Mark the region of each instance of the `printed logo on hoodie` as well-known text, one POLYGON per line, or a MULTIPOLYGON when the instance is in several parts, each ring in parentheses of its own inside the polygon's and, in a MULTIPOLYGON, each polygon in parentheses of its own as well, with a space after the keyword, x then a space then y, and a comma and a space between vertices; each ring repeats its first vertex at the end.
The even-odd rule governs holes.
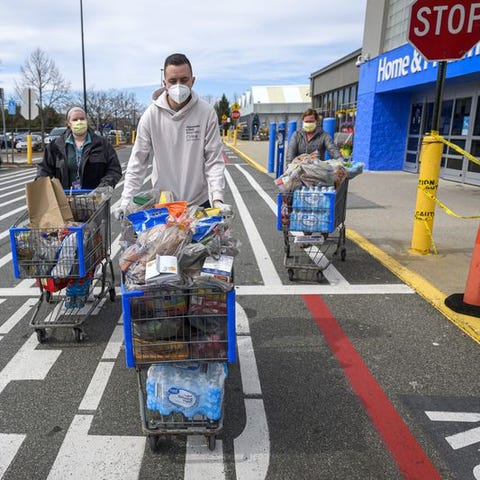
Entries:
POLYGON ((200 140, 200 125, 196 125, 188 126, 187 124, 186 129, 186 141, 196 141, 200 140))

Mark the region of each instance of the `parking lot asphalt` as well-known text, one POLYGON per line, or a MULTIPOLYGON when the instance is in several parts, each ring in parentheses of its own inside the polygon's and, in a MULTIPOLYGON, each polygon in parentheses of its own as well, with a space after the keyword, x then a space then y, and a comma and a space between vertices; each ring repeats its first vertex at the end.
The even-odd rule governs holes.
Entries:
MULTIPOLYGON (((361 246, 421 295, 474 340, 480 344, 480 319, 476 315, 465 315, 446 306, 444 301, 453 294, 460 294, 463 299, 469 273, 475 271, 472 259, 480 246, 475 242, 479 227, 480 187, 439 179, 437 197, 443 206, 436 206, 430 254, 420 255, 411 251, 414 217, 417 195, 418 174, 401 171, 365 171, 349 182, 346 224, 348 238, 361 246)), ((238 140, 235 145, 233 141, 224 139, 225 145, 258 169, 274 179, 276 175, 269 171, 269 142, 238 140)))

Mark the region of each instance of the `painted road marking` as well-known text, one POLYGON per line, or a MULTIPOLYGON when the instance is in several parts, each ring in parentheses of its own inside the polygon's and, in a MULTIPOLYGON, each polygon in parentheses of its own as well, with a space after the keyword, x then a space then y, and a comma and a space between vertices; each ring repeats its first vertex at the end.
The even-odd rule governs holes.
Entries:
MULTIPOLYGON (((457 422, 476 423, 480 422, 480 413, 473 412, 425 411, 426 414, 430 420, 437 422, 457 422)), ((456 434, 445 437, 450 446, 455 450, 470 446, 476 443, 480 443, 480 427, 476 427, 456 434)))
MULTIPOLYGON (((392 294, 396 295, 405 294, 414 294, 415 290, 404 284, 387 284, 353 285, 349 284, 345 285, 331 285, 327 284, 323 285, 319 284, 306 285, 279 285, 275 286, 265 285, 235 285, 237 295, 252 295, 256 296, 261 295, 269 296, 274 295, 293 295, 316 294, 325 295, 329 294, 334 295, 385 295, 392 294)), ((30 297, 39 293, 37 288, 28 288, 18 289, 14 288, 0 288, 0 297, 30 297)), ((121 294, 120 288, 116 287, 117 296, 121 294)))
POLYGON ((469 446, 480 442, 480 427, 475 428, 449 436, 445 437, 450 446, 455 450, 469 446))
POLYGON ((114 366, 114 362, 100 362, 97 366, 96 370, 90 382, 86 392, 79 406, 79 410, 95 410, 97 409, 104 392, 107 385, 114 366))
POLYGON ((61 350, 35 350, 38 345, 36 334, 32 334, 22 347, 18 351, 0 373, 0 395, 3 390, 11 381, 28 380, 44 380, 49 371, 61 353, 61 350))
POLYGON ((252 341, 250 336, 238 336, 237 340, 241 377, 244 395, 261 395, 262 393, 260 384, 252 341))
POLYGON ((416 292, 406 285, 402 284, 383 284, 361 285, 340 285, 283 285, 279 286, 261 285, 241 285, 235 286, 237 295, 262 295, 266 296, 277 295, 303 295, 307 294, 330 295, 368 295, 377 294, 381 295, 394 294, 413 294, 416 292))
POLYGON ((75 415, 48 476, 47 480, 63 480, 67 478, 71 480, 100 479, 107 480, 138 480, 145 446, 145 436, 123 436, 89 435, 89 431, 94 415, 75 415))
POLYGON ((202 479, 221 480, 226 478, 226 473, 223 456, 223 442, 216 438, 216 447, 214 451, 207 450, 206 439, 203 435, 188 435, 187 437, 184 473, 184 480, 195 480, 202 479))
MULTIPOLYGON (((246 424, 244 429, 238 437, 234 439, 235 464, 237 480, 259 480, 264 479, 268 470, 270 455, 270 443, 268 426, 263 399, 259 398, 244 398, 246 414, 246 424)), ((261 396, 262 392, 251 338, 248 317, 240 304, 236 303, 237 326, 239 329, 237 337, 238 353, 241 374, 242 388, 245 395, 261 396)))
POLYGON ((242 433, 234 440, 235 458, 235 467, 237 476, 237 480, 261 480, 265 478, 268 470, 270 455, 270 446, 268 426, 266 420, 266 415, 263 400, 259 399, 245 399, 246 419, 246 426, 242 433))
POLYGON ((414 437, 378 383, 321 297, 317 295, 303 295, 302 297, 314 320, 344 372, 345 376, 384 442, 405 478, 412 478, 435 480, 441 480, 441 476, 414 437))
POLYGON ((425 411, 425 413, 431 421, 442 422, 462 422, 473 423, 480 422, 480 413, 464 412, 438 411, 425 411))
POLYGON ((0 479, 2 478, 9 466, 12 461, 16 455, 23 442, 27 435, 15 434, 4 434, 0 433, 0 479))
POLYGON ((242 213, 241 218, 248 236, 250 243, 253 247, 253 251, 265 285, 280 285, 282 284, 281 280, 271 259, 255 224, 229 172, 226 169, 225 176, 233 195, 236 204, 242 213))
POLYGON ((123 341, 123 329, 122 325, 117 325, 114 330, 106 347, 102 355, 102 360, 116 360, 120 352, 123 341))
POLYGON ((11 315, 9 319, 0 326, 0 334, 5 334, 9 333, 11 329, 15 327, 22 318, 28 313, 29 313, 32 307, 35 306, 38 300, 34 298, 28 298, 24 304, 20 306, 18 310, 12 315, 11 315))

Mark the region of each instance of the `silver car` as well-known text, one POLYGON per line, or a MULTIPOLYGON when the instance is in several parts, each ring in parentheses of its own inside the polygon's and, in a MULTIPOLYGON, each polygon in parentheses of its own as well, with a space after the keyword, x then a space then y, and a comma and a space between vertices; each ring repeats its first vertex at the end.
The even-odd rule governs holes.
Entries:
POLYGON ((67 127, 54 127, 49 134, 45 137, 44 141, 45 145, 46 145, 60 136, 66 131, 67 127))
MULTIPOLYGON (((24 136, 16 137, 15 149, 19 152, 26 151, 27 149, 27 137, 26 135, 24 136)), ((42 147, 42 137, 39 135, 31 135, 31 139, 32 149, 34 151, 40 151, 42 147)))

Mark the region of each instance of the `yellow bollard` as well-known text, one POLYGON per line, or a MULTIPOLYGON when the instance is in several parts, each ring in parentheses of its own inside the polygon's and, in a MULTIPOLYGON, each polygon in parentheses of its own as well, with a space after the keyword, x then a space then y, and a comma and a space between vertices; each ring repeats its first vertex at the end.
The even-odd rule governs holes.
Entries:
POLYGON ((233 134, 233 145, 236 146, 237 144, 237 130, 235 127, 233 134))
POLYGON ((30 134, 29 134, 26 136, 27 140, 27 162, 28 164, 32 164, 32 138, 30 134))
POLYGON ((436 197, 443 147, 443 143, 430 136, 427 135, 423 138, 420 156, 420 169, 418 183, 416 204, 412 237, 411 244, 411 253, 426 255, 430 254, 432 242, 434 217, 435 213, 435 201, 425 195, 424 190, 436 197))
POLYGON ((119 144, 119 136, 118 129, 115 133, 115 145, 118 146, 119 144))
POLYGON ((131 141, 132 146, 135 142, 136 131, 134 130, 132 130, 131 141))

